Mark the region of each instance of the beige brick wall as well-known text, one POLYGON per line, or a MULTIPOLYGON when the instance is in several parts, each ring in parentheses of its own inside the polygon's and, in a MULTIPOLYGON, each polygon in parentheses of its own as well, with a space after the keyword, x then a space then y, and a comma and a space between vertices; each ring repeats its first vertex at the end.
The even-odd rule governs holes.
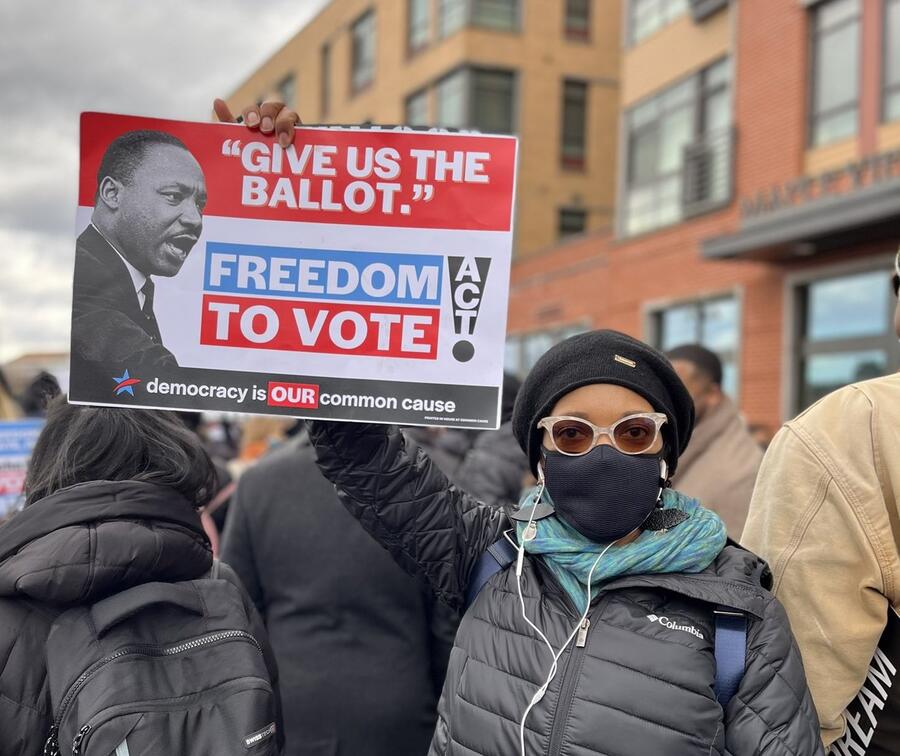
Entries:
POLYGON ((588 230, 603 228, 611 222, 614 202, 621 16, 619 0, 595 0, 592 4, 592 26, 589 42, 568 41, 564 34, 564 0, 522 0, 521 29, 515 33, 467 28, 441 41, 435 41, 412 56, 407 52, 407 0, 333 0, 321 13, 241 84, 229 98, 229 104, 236 108, 274 94, 277 85, 289 72, 295 75, 298 111, 306 122, 354 123, 366 120, 383 123, 402 123, 406 97, 462 65, 515 69, 518 73, 517 116, 520 151, 516 236, 516 255, 528 256, 557 242, 558 210, 563 207, 578 206, 588 210, 588 230), (566 77, 588 81, 588 136, 585 170, 568 172, 560 167, 560 136, 563 81, 566 77), (351 24, 369 8, 375 9, 377 42, 375 79, 363 92, 353 93, 350 88, 351 24), (321 112, 320 50, 327 41, 331 47, 331 106, 327 114, 321 112))

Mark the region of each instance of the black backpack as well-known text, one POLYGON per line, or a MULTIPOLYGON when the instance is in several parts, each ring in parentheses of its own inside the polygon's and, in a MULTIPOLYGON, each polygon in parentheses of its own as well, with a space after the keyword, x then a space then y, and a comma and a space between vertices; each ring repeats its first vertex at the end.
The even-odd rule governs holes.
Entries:
POLYGON ((89 605, 61 613, 52 626, 45 649, 54 722, 43 752, 45 756, 73 753, 91 756, 211 755, 272 756, 279 753, 275 697, 260 642, 252 633, 253 625, 238 584, 220 576, 217 562, 210 577, 177 583, 154 582, 137 586, 89 605))

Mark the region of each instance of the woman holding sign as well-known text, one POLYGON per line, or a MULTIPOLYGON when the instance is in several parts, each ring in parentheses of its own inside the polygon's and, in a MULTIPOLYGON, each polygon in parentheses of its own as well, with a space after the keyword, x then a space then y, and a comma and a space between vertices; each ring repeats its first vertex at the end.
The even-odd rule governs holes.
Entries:
POLYGON ((694 409, 689 394, 664 356, 644 344, 616 331, 597 331, 577 335, 555 346, 539 360, 524 383, 515 406, 512 428, 538 482, 511 514, 487 507, 452 485, 424 453, 411 451, 397 428, 311 421, 309 427, 323 473, 335 483, 344 504, 408 571, 424 579, 437 599, 463 615, 453 649, 430 753, 434 756, 573 754, 681 756, 718 754, 806 756, 823 753, 802 663, 782 607, 768 591, 771 576, 764 562, 727 540, 724 525, 716 514, 669 488, 669 479, 693 433, 694 409))

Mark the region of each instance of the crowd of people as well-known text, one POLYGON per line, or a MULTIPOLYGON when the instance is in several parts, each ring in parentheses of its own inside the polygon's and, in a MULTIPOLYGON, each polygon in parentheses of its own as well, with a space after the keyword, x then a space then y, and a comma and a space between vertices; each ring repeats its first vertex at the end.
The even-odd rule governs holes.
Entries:
MULTIPOLYGON (((19 398, 0 377, 2 419, 21 417, 24 403, 47 419, 30 461, 23 508, 0 527, 0 754, 288 754, 292 756, 424 756, 608 754, 815 756, 864 726, 845 712, 864 687, 900 604, 900 373, 848 386, 825 398, 783 427, 764 455, 722 387, 723 367, 715 354, 693 343, 664 354, 627 334, 598 329, 570 337, 543 354, 523 381, 505 377, 500 430, 480 432, 259 418, 210 430, 196 414, 70 405, 45 376, 19 398)), ((275 104, 244 111, 247 127, 285 134, 298 119, 275 104)), ((900 731, 900 706, 886 694, 868 706, 888 730, 900 731)), ((900 289, 900 254, 892 276, 895 297, 900 289)))

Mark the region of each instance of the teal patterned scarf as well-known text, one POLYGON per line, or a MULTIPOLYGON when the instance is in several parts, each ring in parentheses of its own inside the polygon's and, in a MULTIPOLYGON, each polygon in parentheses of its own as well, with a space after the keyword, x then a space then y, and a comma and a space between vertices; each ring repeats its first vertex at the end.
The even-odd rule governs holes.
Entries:
MULTIPOLYGON (((602 583, 621 576, 657 573, 695 573, 704 570, 719 554, 726 542, 726 527, 718 515, 700 505, 698 501, 667 488, 662 495, 663 508, 678 508, 689 515, 688 519, 673 528, 663 531, 643 531, 637 539, 626 545, 611 547, 596 566, 592 576, 592 599, 598 595, 602 583)), ((584 610, 587 579, 594 562, 607 545, 591 542, 555 514, 534 522, 537 528, 536 538, 525 543, 526 553, 542 558, 580 611, 584 610)), ((533 489, 523 496, 521 506, 528 506, 537 489, 533 489)), ((526 522, 518 522, 517 527, 518 539, 521 544, 526 522)), ((553 506, 546 490, 543 495, 545 502, 553 506)))

